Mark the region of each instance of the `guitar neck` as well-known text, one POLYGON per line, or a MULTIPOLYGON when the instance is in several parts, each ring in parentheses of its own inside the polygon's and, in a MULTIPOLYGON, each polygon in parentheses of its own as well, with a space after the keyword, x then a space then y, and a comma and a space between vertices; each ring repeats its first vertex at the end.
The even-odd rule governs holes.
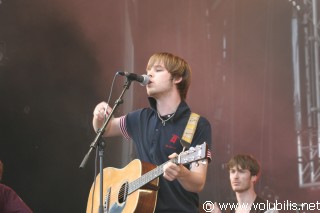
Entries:
POLYGON ((160 165, 146 173, 139 178, 135 180, 128 184, 128 194, 130 194, 161 175, 164 171, 163 170, 164 165, 170 161, 176 164, 187 164, 196 161, 204 159, 207 157, 207 145, 205 141, 202 145, 198 145, 195 147, 190 147, 190 149, 186 151, 181 153, 175 158, 171 159, 168 161, 160 165))
POLYGON ((160 165, 146 173, 139 178, 135 180, 130 183, 129 182, 128 190, 128 194, 130 194, 143 186, 153 180, 160 176, 164 172, 163 170, 163 166, 168 162, 166 162, 161 165, 160 165))

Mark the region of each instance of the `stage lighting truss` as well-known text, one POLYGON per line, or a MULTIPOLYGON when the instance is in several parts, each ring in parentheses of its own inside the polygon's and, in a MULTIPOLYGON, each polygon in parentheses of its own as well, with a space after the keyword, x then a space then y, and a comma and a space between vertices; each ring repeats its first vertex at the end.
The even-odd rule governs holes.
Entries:
POLYGON ((320 29, 318 16, 319 10, 317 0, 303 0, 295 1, 291 0, 293 8, 292 25, 292 45, 293 51, 292 55, 293 61, 294 83, 294 102, 297 142, 298 164, 299 186, 303 188, 309 187, 312 188, 320 188, 320 81, 319 58, 319 46, 320 42, 319 35, 320 29))

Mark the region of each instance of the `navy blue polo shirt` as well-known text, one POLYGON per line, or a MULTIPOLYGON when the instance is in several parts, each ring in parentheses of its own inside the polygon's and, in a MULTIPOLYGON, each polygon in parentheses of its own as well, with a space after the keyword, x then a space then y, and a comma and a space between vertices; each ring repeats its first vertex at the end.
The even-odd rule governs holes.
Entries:
MULTIPOLYGON (((182 101, 179 105, 177 110, 172 118, 165 122, 164 126, 159 118, 158 118, 155 99, 149 98, 151 108, 144 108, 128 113, 121 122, 121 128, 124 135, 125 136, 132 139, 136 147, 138 158, 142 161, 149 162, 156 165, 160 165, 169 160, 168 156, 174 152, 179 154, 183 148, 180 142, 187 123, 189 119, 191 112, 186 102, 182 101)), ((198 212, 199 198, 197 193, 186 191, 177 180, 172 181, 168 181, 161 175, 159 178, 159 184, 160 188, 158 194, 156 212, 180 212, 191 213, 198 212)), ((201 145, 205 141, 210 148, 211 140, 211 126, 207 119, 201 116, 198 122, 197 128, 195 132, 191 146, 201 145)))

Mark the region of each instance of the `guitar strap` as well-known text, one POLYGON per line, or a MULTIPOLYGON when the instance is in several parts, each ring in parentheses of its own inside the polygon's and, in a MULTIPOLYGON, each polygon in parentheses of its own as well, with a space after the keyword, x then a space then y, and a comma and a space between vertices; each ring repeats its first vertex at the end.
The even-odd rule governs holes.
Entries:
POLYGON ((195 113, 191 113, 187 124, 185 129, 181 140, 180 141, 181 144, 184 148, 184 150, 189 148, 191 144, 195 131, 196 130, 198 121, 199 121, 200 115, 199 115, 195 113))

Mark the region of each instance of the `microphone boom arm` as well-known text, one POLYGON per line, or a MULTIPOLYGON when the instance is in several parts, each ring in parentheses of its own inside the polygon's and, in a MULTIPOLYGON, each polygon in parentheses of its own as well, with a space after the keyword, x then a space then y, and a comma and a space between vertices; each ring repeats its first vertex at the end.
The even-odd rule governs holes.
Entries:
POLYGON ((84 168, 93 150, 94 149, 99 148, 100 168, 99 173, 100 171, 100 192, 99 196, 100 198, 99 209, 99 213, 103 213, 104 212, 103 201, 103 173, 103 159, 104 147, 104 143, 101 139, 105 131, 105 129, 118 106, 123 103, 123 99, 122 98, 127 90, 128 90, 131 84, 132 80, 127 77, 126 76, 126 81, 123 87, 123 89, 119 97, 115 102, 115 104, 111 112, 103 124, 101 128, 98 129, 96 136, 93 142, 91 143, 90 148, 88 152, 85 156, 83 160, 80 165, 80 169, 84 168))
POLYGON ((111 112, 101 127, 101 128, 98 129, 97 134, 93 142, 91 143, 89 151, 83 160, 80 166, 80 168, 84 168, 87 160, 89 160, 86 158, 88 158, 92 150, 96 148, 100 139, 104 133, 105 131, 105 129, 109 122, 112 116, 119 105, 123 103, 123 99, 122 98, 127 90, 128 90, 131 84, 132 80, 127 77, 127 79, 123 87, 123 89, 119 97, 115 102, 115 104, 111 112))

